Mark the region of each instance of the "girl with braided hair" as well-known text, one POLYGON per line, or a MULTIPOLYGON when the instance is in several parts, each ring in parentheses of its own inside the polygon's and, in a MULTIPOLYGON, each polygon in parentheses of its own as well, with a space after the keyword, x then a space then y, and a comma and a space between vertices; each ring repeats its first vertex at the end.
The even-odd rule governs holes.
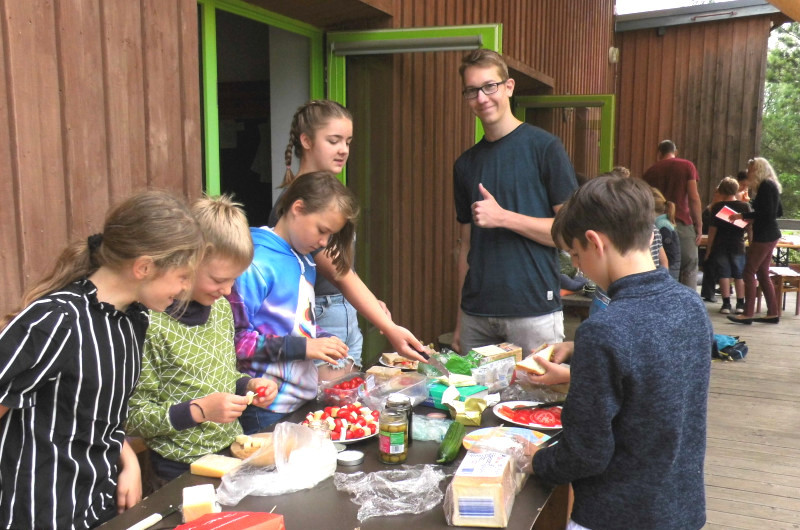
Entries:
MULTIPOLYGON (((349 348, 348 354, 358 367, 362 365, 361 351, 363 338, 356 319, 356 310, 379 329, 399 353, 410 359, 424 360, 417 352, 422 350, 422 345, 411 332, 393 322, 390 313, 383 302, 378 300, 350 266, 342 272, 334 267, 332 258, 326 250, 315 254, 314 259, 319 273, 315 285, 315 312, 317 325, 343 340, 349 348)), ((329 100, 311 100, 297 109, 292 121, 289 140, 285 153, 287 169, 282 187, 286 187, 299 176, 311 172, 326 171, 336 175, 341 173, 347 161, 353 133, 353 119, 351 113, 339 103, 329 100), (299 168, 296 174, 291 169, 294 155, 299 161, 299 168)), ((269 226, 275 226, 278 217, 273 212, 269 220, 269 226)))

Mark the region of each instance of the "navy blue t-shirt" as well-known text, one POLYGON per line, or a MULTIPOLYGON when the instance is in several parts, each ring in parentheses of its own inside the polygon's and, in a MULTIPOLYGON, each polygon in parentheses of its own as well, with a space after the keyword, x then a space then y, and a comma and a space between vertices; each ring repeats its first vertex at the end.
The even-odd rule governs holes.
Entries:
MULTIPOLYGON (((523 124, 494 143, 483 139, 460 156, 454 164, 454 193, 457 219, 461 224, 472 223, 471 205, 483 198, 478 188, 479 182, 492 194, 502 208, 531 217, 549 218, 554 216, 553 207, 564 203, 577 187, 574 169, 559 139, 543 130, 528 124, 523 124)), ((468 314, 477 316, 522 317, 540 316, 560 310, 559 270, 555 248, 543 245, 507 229, 501 228, 486 229, 472 225, 468 260, 469 268, 462 291, 461 309, 468 314)))

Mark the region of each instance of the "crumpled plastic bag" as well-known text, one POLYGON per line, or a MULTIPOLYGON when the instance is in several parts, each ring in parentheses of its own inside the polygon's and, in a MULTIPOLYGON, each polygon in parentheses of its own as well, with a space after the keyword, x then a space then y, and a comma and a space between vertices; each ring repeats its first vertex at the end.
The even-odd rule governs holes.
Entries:
POLYGON ((266 496, 279 495, 310 488, 334 474, 337 463, 337 452, 332 441, 304 426, 286 422, 277 424, 273 438, 275 457, 275 466, 259 466, 251 463, 260 455, 260 450, 269 450, 264 447, 247 459, 235 469, 223 475, 220 486, 217 490, 217 501, 221 504, 229 506, 235 505, 247 495, 266 496))
POLYGON ((422 513, 430 510, 443 501, 444 495, 438 485, 446 476, 439 466, 425 464, 423 465, 403 465, 399 469, 385 470, 369 473, 358 472, 354 473, 334 473, 334 483, 337 489, 351 494, 353 502, 360 505, 357 517, 360 523, 372 517, 422 513))

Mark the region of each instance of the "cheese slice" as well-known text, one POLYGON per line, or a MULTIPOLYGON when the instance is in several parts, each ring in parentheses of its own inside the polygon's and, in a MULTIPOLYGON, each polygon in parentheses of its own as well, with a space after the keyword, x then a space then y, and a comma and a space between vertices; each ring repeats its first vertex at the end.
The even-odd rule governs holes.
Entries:
POLYGON ((183 498, 182 509, 184 522, 189 522, 207 514, 221 512, 221 507, 216 501, 216 496, 213 484, 203 484, 200 485, 183 488, 183 498))
POLYGON ((190 470, 192 474, 217 478, 221 477, 226 473, 241 464, 241 459, 215 454, 208 454, 190 464, 190 470))
POLYGON ((516 492, 516 481, 511 457, 505 454, 489 452, 468 452, 455 474, 448 491, 451 498, 444 506, 451 511, 446 514, 449 524, 456 526, 491 527, 507 527, 516 492))

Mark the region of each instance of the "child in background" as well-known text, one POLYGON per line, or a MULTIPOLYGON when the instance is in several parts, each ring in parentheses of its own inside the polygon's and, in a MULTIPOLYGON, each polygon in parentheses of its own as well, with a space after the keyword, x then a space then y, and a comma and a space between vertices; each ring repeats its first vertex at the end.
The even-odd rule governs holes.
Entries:
POLYGON ((102 233, 74 243, 62 252, 53 270, 24 296, 23 309, 0 322, 0 526, 4 528, 92 528, 133 506, 141 499, 141 474, 136 454, 126 441, 123 427, 128 411, 128 399, 138 379, 148 319, 147 309, 162 311, 188 291, 204 242, 199 226, 183 202, 165 193, 152 191, 135 194, 108 213, 102 233))
POLYGON ((662 245, 666 254, 669 271, 671 276, 679 281, 680 267, 680 244, 677 233, 675 229, 675 217, 676 207, 674 203, 666 200, 663 194, 655 187, 651 187, 653 194, 656 215, 655 224, 661 236, 662 245))
MULTIPOLYGON (((363 366, 362 353, 363 336, 358 326, 356 310, 380 330, 400 355, 416 360, 423 360, 417 353, 423 346, 409 331, 393 322, 385 304, 377 299, 352 268, 344 271, 337 271, 327 253, 319 252, 313 256, 318 270, 315 286, 315 317, 319 326, 343 340, 349 348, 348 356, 352 358, 357 367, 363 366)), ((287 168, 282 187, 288 187, 297 176, 316 171, 328 171, 335 175, 341 173, 348 159, 353 132, 352 114, 344 107, 332 100, 312 100, 298 108, 293 117, 285 158, 287 168), (293 153, 301 163, 296 176, 291 169, 293 153)), ((268 225, 274 228, 278 218, 274 209, 269 217, 268 225)))
POLYGON ((149 448, 155 479, 152 489, 157 489, 188 470, 192 462, 206 454, 224 452, 243 431, 237 419, 248 405, 247 391, 256 392, 259 387, 266 388, 253 398, 253 405, 264 408, 274 399, 278 386, 271 380, 246 376, 237 371, 233 319, 229 302, 223 297, 229 294, 234 281, 252 262, 253 246, 246 215, 228 196, 215 198, 201 197, 192 205, 192 212, 199 223, 208 245, 202 261, 198 267, 190 303, 184 308, 175 303, 163 313, 153 313, 147 333, 141 377, 130 403, 131 410, 126 426, 128 434, 144 437, 149 448))
POLYGON ((728 314, 733 310, 730 299, 732 278, 737 296, 735 314, 743 314, 745 307, 743 272, 745 263, 745 250, 744 237, 747 229, 739 227, 728 221, 717 217, 719 211, 726 207, 737 213, 744 213, 752 211, 749 203, 735 199, 739 189, 738 181, 731 177, 725 177, 716 188, 720 200, 711 207, 711 218, 706 249, 706 263, 709 269, 713 269, 718 280, 723 303, 719 313, 728 314))
POLYGON ((255 377, 270 377, 278 382, 279 390, 276 398, 267 410, 248 408, 240 419, 246 434, 262 431, 316 396, 318 374, 313 359, 333 364, 347 356, 348 348, 344 342, 316 326, 314 315, 315 302, 314 291, 316 268, 313 255, 317 252, 326 252, 339 274, 350 269, 353 250, 352 244, 358 207, 355 196, 329 172, 314 172, 299 176, 291 183, 277 205, 278 221, 273 230, 267 227, 250 228, 256 252, 252 264, 236 281, 229 297, 233 310, 236 333, 236 349, 240 370, 255 377))
POLYGON ((706 439, 707 402, 713 332, 705 306, 694 291, 673 280, 666 269, 655 268, 649 251, 653 219, 653 197, 649 186, 641 179, 598 177, 583 185, 556 214, 551 233, 558 245, 568 248, 576 266, 612 296, 608 309, 587 319, 577 328, 571 364, 570 387, 562 413, 563 433, 559 443, 535 452, 532 472, 549 483, 573 485, 574 499, 569 528, 626 528, 672 530, 700 529, 706 520, 703 469, 706 439), (680 311, 663 311, 666 306, 680 311))

